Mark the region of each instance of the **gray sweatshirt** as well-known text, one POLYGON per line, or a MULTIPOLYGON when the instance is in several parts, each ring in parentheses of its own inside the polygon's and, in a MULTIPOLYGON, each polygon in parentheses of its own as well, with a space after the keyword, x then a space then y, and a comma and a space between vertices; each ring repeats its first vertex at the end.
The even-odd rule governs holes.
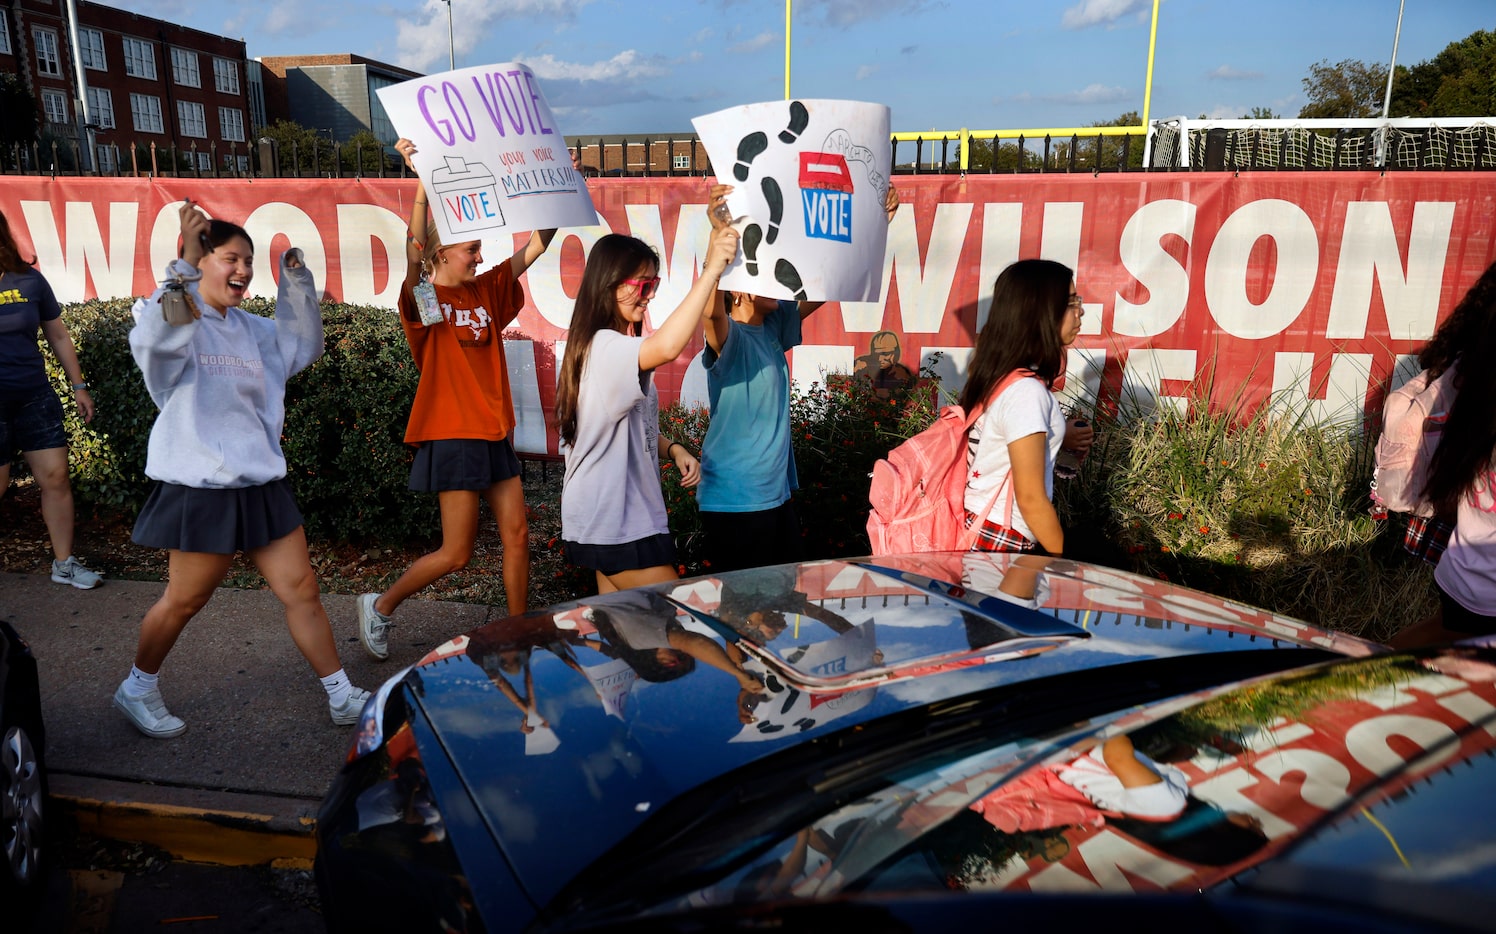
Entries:
MULTIPOLYGON (((131 351, 159 413, 150 433, 145 473, 154 480, 202 489, 230 489, 261 485, 287 475, 281 444, 286 380, 322 356, 323 334, 318 295, 311 272, 307 267, 288 268, 282 255, 275 319, 262 318, 232 306, 222 317, 201 300, 195 280, 186 284, 203 317, 179 327, 166 324, 161 309, 162 288, 136 302, 132 310, 136 323, 129 335, 131 351)), ((181 259, 168 266, 168 279, 196 272, 181 259)))

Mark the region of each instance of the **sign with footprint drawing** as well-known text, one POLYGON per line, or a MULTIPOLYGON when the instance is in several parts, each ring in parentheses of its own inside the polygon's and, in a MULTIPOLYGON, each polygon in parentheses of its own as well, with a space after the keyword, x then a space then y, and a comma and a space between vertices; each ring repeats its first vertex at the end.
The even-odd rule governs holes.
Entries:
POLYGON ((693 119, 720 182, 736 186, 727 203, 742 237, 740 255, 721 281, 725 289, 784 299, 820 301, 871 301, 880 298, 887 229, 884 203, 890 180, 889 108, 883 105, 841 100, 793 100, 743 105, 693 119))
POLYGON ((572 168, 570 151, 532 71, 522 64, 508 63, 465 68, 378 89, 379 98, 398 133, 417 144, 413 163, 422 181, 443 242, 456 243, 511 232, 597 224, 597 214, 581 173, 572 168))

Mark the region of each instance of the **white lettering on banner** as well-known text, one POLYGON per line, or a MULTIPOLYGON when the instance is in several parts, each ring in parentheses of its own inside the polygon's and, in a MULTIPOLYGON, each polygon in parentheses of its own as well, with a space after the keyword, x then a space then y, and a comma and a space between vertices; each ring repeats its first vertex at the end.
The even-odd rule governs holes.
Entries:
POLYGON ((1481 697, 1467 690, 1463 692, 1439 698, 1437 702, 1442 707, 1461 719, 1472 724, 1477 725, 1489 735, 1496 736, 1496 707, 1481 697))
POLYGON ((1271 840, 1295 832, 1295 826, 1240 793, 1244 789, 1258 785, 1258 780, 1244 768, 1236 768, 1195 784, 1192 790, 1193 796, 1216 806, 1227 813, 1238 812, 1254 816, 1260 821, 1263 832, 1271 840))
POLYGON ((1444 270, 1454 223, 1455 204, 1451 202, 1415 202, 1409 236, 1406 275, 1388 203, 1384 202, 1354 202, 1348 205, 1326 332, 1329 339, 1364 339, 1368 327, 1373 277, 1379 283, 1390 334, 1393 339, 1426 340, 1434 334, 1442 291, 1444 270))
POLYGON ((851 372, 854 363, 855 349, 846 345, 822 345, 802 344, 791 351, 790 363, 792 380, 795 387, 804 392, 814 383, 825 385, 828 374, 845 374, 851 372))
POLYGON ((1084 591, 1085 601, 1102 608, 1142 613, 1146 606, 1144 591, 1137 580, 1130 577, 1095 569, 1095 573, 1088 571, 1085 578, 1087 585, 1084 591))
POLYGON ((924 262, 921 269, 919 239, 912 212, 898 212, 890 224, 883 273, 882 298, 875 302, 840 302, 844 326, 847 331, 871 333, 885 328, 884 321, 892 271, 898 267, 897 281, 902 328, 904 334, 935 333, 939 331, 950 301, 961 252, 970 223, 973 205, 969 203, 942 203, 937 206, 924 262))
POLYGON ((107 246, 100 230, 94 204, 89 202, 65 202, 64 223, 67 234, 65 250, 50 201, 20 201, 21 209, 36 254, 57 258, 47 264, 45 274, 59 302, 81 302, 87 297, 86 278, 93 277, 95 295, 132 295, 135 260, 135 243, 139 206, 130 202, 109 202, 109 242, 107 246))
POLYGON ((1280 718, 1274 720, 1270 728, 1265 729, 1257 728, 1251 729, 1244 738, 1244 746, 1249 750, 1260 753, 1284 747, 1296 741, 1313 735, 1313 730, 1304 724, 1280 718))
POLYGON ((1057 864, 1037 873, 1030 881, 1030 889, 1035 892, 1104 891, 1131 891, 1133 887, 1128 876, 1136 877, 1162 889, 1166 889, 1190 877, 1194 870, 1143 847, 1122 835, 1104 829, 1078 845, 1078 852, 1095 883, 1090 883, 1076 873, 1057 864))
POLYGON ((535 342, 528 340, 511 339, 504 342, 505 356, 516 423, 512 440, 516 449, 525 452, 547 452, 547 434, 539 387, 536 361, 535 342))
POLYGON ((1124 367, 1121 395, 1122 413, 1131 416, 1149 416, 1161 408, 1169 408, 1179 415, 1184 413, 1186 400, 1184 396, 1166 395, 1161 392, 1161 383, 1164 379, 1187 381, 1194 379, 1196 371, 1196 350, 1179 349, 1136 348, 1129 352, 1124 367))
MULTIPOLYGON (((561 263, 567 240, 575 238, 581 246, 584 256, 590 255, 591 249, 602 237, 612 232, 599 214, 599 225, 565 229, 558 232, 547 250, 527 270, 525 278, 529 286, 531 300, 542 317, 557 328, 564 330, 569 328, 575 300, 565 292, 561 275, 561 263)), ((556 369, 559 374, 562 351, 558 349, 556 353, 556 369)))
POLYGON ((152 224, 149 242, 149 280, 154 283, 159 280, 168 264, 178 256, 178 247, 180 239, 180 217, 179 212, 182 201, 165 203, 158 212, 152 224))
MULTIPOLYGON (((1044 208, 1044 218, 1041 236, 1040 258, 1061 263, 1073 271, 1078 270, 1081 245, 1081 237, 1085 206, 1084 202, 1046 202, 1044 208)), ((1078 290, 1084 284, 1077 281, 1078 290)))
MULTIPOLYGON (((1099 396, 1101 383, 1107 358, 1107 352, 1099 348, 1077 348, 1072 346, 1068 349, 1064 384, 1058 391, 1059 397, 1068 404, 1085 408, 1094 406, 1099 396)), ((1096 320, 1098 329, 1100 317, 1098 313, 1096 320)))
MULTIPOLYGON (((327 288, 328 257, 325 244, 316 224, 309 215, 298 207, 282 202, 267 202, 254 210, 242 225, 260 252, 268 252, 276 236, 285 236, 290 246, 302 249, 306 268, 311 271, 314 280, 324 292, 327 288)), ((273 276, 256 278, 251 284, 254 295, 273 298, 276 293, 276 282, 273 276)))
POLYGON ((1117 334, 1136 337, 1150 337, 1167 331, 1177 323, 1188 303, 1190 285, 1189 270, 1163 248, 1163 237, 1176 235, 1191 247, 1198 208, 1188 201, 1165 199, 1141 205, 1126 222, 1121 235, 1120 258, 1123 265, 1136 281, 1146 289, 1149 298, 1141 304, 1134 304, 1115 294, 1112 328, 1117 334))
MULTIPOLYGON (((396 308, 406 266, 405 238, 408 221, 400 219, 394 212, 378 206, 354 203, 337 205, 340 291, 342 303, 396 308), (383 247, 384 263, 387 274, 382 290, 375 282, 373 257, 376 243, 383 247)), ((328 284, 322 280, 317 280, 325 289, 328 284)))
POLYGON ((630 234, 650 245, 662 259, 659 275, 661 279, 657 293, 647 309, 651 327, 658 328, 685 298, 695 281, 701 258, 709 242, 711 227, 703 204, 681 204, 678 214, 672 250, 667 253, 660 210, 657 204, 638 205, 630 204, 625 209, 630 234))
POLYGON ((930 369, 939 380, 942 393, 946 398, 940 399, 940 404, 944 404, 957 398, 964 387, 971 359, 974 354, 974 347, 945 346, 925 345, 920 363, 921 369, 930 369), (939 359, 934 359, 938 353, 939 359))
POLYGON ((1459 752, 1458 735, 1444 723, 1425 717, 1395 714, 1389 714, 1360 722, 1346 731, 1345 742, 1347 750, 1359 764, 1379 776, 1393 773, 1405 765, 1407 760, 1395 750, 1387 740, 1393 736, 1410 741, 1426 752, 1427 758, 1424 764, 1430 766, 1447 759, 1459 752))
POLYGON ((1019 258, 1021 227, 1023 208, 1022 203, 987 203, 983 205, 978 291, 978 313, 975 326, 978 334, 990 315, 994 283, 1000 272, 1019 258))
POLYGON ((1431 672, 1431 673, 1392 685, 1361 693, 1359 698, 1384 710, 1389 710, 1417 702, 1419 698, 1410 692, 1415 690, 1430 695, 1437 696, 1468 689, 1469 685, 1466 681, 1431 672))
POLYGON ((1372 358, 1370 354, 1356 353, 1332 354, 1328 380, 1318 385, 1312 385, 1312 369, 1315 356, 1311 353, 1281 352, 1274 355, 1272 410, 1315 425, 1351 424, 1362 414, 1371 375, 1372 358))
POLYGON ((1287 775, 1296 774, 1304 776, 1298 793, 1304 802, 1322 810, 1337 808, 1343 804, 1351 782, 1350 770, 1342 763, 1326 753, 1307 749, 1292 749, 1268 754, 1254 761, 1254 767, 1268 779, 1281 785, 1287 775))
POLYGON ((1281 199, 1265 199, 1242 205, 1225 220, 1218 231, 1207 258, 1204 285, 1208 307, 1215 322, 1227 333, 1242 339, 1261 339, 1279 334, 1297 319, 1313 295, 1318 269, 1319 239, 1312 220, 1299 205, 1281 199), (1249 280, 1268 279, 1261 262, 1253 262, 1253 248, 1262 238, 1270 238, 1276 243, 1276 262, 1270 294, 1258 305, 1248 297, 1249 280))

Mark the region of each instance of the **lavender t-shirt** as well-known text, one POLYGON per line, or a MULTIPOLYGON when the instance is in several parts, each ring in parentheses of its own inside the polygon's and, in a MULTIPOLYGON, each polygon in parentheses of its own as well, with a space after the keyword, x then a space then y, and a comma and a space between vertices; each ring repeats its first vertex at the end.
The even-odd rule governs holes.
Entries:
POLYGON ((658 400, 651 373, 639 370, 639 352, 643 339, 608 330, 596 334, 580 379, 575 443, 565 449, 566 468, 562 496, 562 539, 583 544, 606 545, 626 543, 670 531, 660 483, 658 452, 658 400))

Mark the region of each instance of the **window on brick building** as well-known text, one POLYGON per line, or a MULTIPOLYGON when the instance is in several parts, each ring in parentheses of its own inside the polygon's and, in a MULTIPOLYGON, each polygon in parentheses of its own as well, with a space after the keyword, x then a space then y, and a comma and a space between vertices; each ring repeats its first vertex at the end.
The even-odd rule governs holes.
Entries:
POLYGON ((82 28, 78 32, 81 60, 87 69, 99 71, 107 71, 107 64, 104 49, 102 32, 98 29, 82 28))
POLYGON ((222 58, 214 57, 213 64, 216 90, 221 93, 232 94, 236 95, 240 93, 239 73, 236 62, 222 58))
POLYGON ((38 74, 53 77, 60 77, 62 73, 58 49, 58 39, 55 31, 38 27, 34 27, 32 31, 38 74))
POLYGON ((153 80, 157 77, 153 46, 147 41, 126 36, 123 40, 123 45, 126 75, 153 80))
POLYGON ((178 84, 191 87, 201 87, 201 81, 199 69, 198 55, 188 50, 173 47, 171 51, 172 72, 174 81, 178 84))
POLYGON ((160 98, 149 95, 132 93, 130 97, 133 127, 137 132, 164 133, 160 98))

